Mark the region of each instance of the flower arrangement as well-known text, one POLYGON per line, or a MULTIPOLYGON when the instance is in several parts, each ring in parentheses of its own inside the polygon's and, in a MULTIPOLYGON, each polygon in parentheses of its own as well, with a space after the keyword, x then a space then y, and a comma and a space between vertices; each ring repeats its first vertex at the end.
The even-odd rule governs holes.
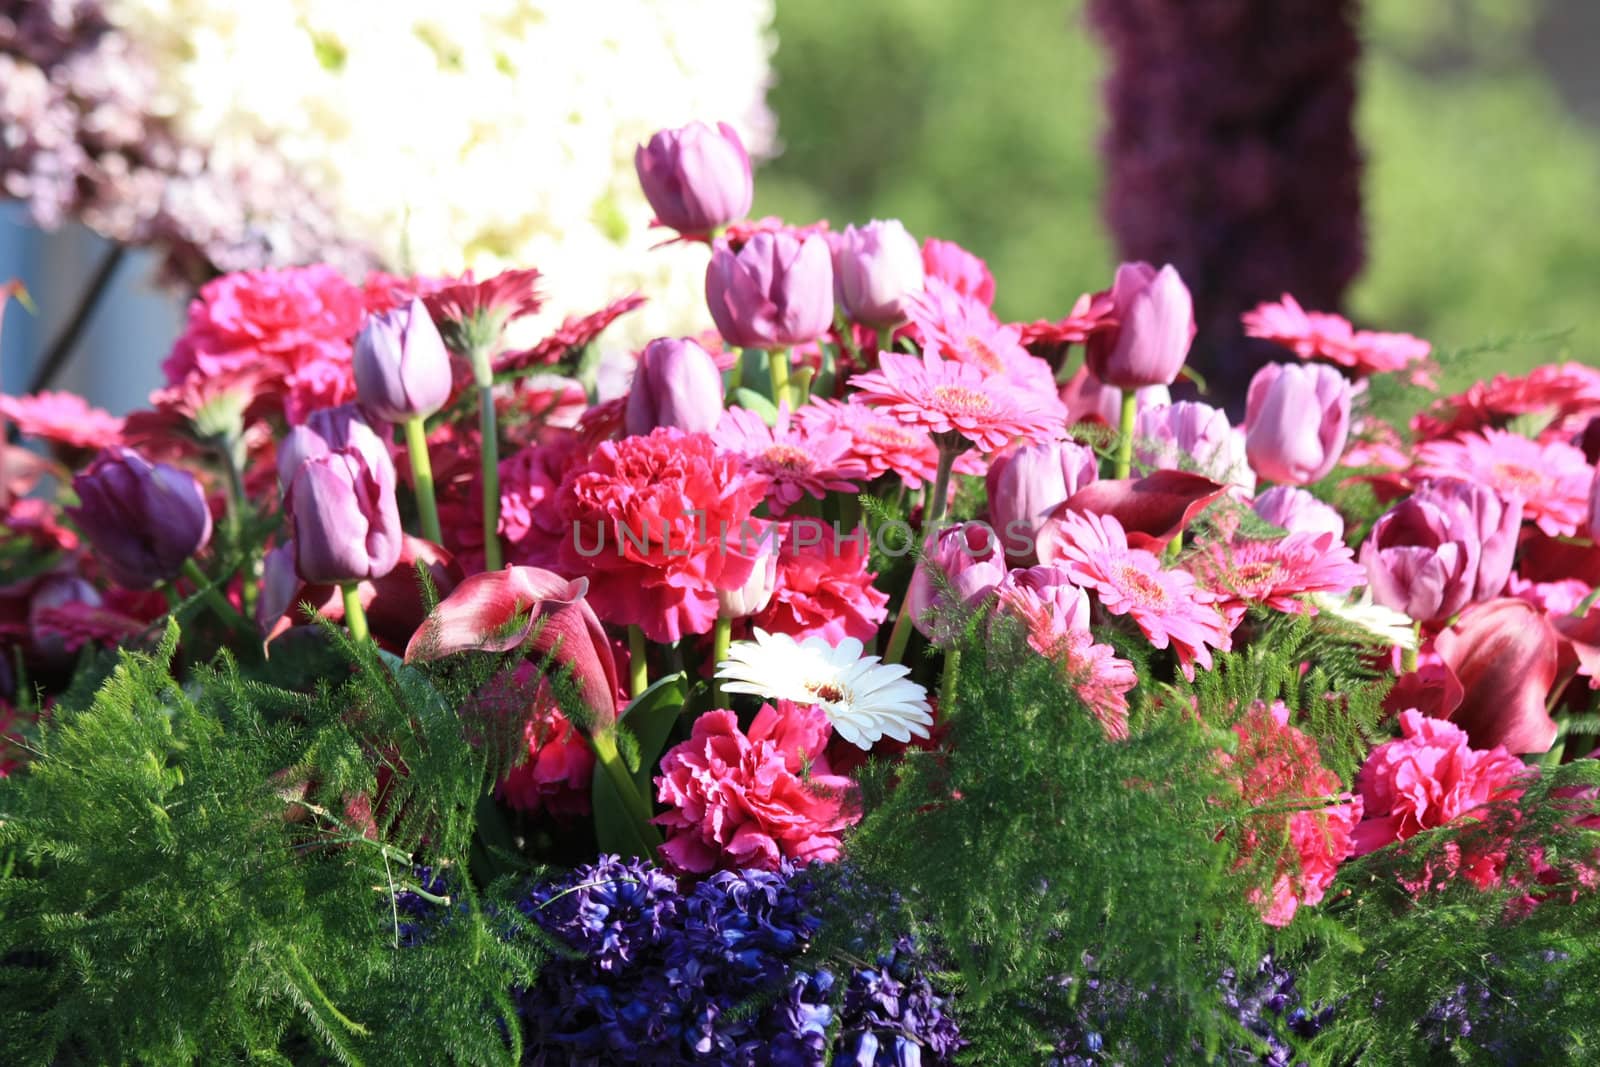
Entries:
POLYGON ((59 394, 4 398, 0 411, 40 452, 4 445, 0 688, 6 744, 0 793, 0 1020, 18 1062, 189 1061, 248 1053, 293 1062, 794 1063, 1413 1062, 1444 1055, 1551 1063, 1594 1040, 1592 923, 1600 912, 1600 762, 1583 753, 1596 719, 1600 373, 1572 364, 1433 396, 1439 356, 1421 339, 1371 332, 1285 299, 1247 314, 1245 326, 1285 350, 1252 380, 1243 424, 1199 400, 1178 400, 1196 309, 1176 269, 1129 263, 1058 322, 1003 324, 990 311, 994 279, 972 253, 880 221, 844 230, 749 219, 749 158, 731 129, 700 124, 655 134, 634 159, 644 197, 700 259, 713 334, 653 339, 634 355, 628 389, 602 401, 591 346, 632 301, 573 317, 531 347, 507 338, 545 305, 540 271, 347 278, 328 265, 225 275, 201 289, 148 409, 118 421, 59 394))

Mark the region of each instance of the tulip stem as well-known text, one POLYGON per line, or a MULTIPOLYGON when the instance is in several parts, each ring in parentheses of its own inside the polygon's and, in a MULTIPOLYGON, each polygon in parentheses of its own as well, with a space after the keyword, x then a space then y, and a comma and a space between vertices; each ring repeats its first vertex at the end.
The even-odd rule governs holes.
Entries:
POLYGON ((789 382, 789 353, 787 349, 773 349, 768 352, 768 359, 774 405, 781 405, 787 398, 789 382))
POLYGON ((341 588, 345 612, 345 622, 352 639, 359 644, 370 640, 370 633, 366 616, 359 599, 358 583, 344 583, 341 588))
POLYGON ((412 471, 421 530, 424 538, 436 544, 442 543, 442 533, 437 507, 434 483, 424 421, 421 417, 413 417, 404 421, 404 430, 408 454, 412 471))
POLYGON ((712 663, 712 708, 725 707, 722 683, 715 673, 720 664, 728 658, 731 642, 732 619, 719 616, 714 625, 712 663))
POLYGON ((891 632, 882 662, 886 664, 896 664, 901 662, 908 644, 913 620, 908 602, 902 602, 895 624, 891 632))
POLYGON ((630 693, 634 699, 639 698, 649 686, 648 665, 645 636, 637 625, 630 625, 628 628, 629 646, 630 693))
POLYGON ((879 355, 893 351, 893 344, 894 328, 889 326, 879 326, 877 330, 877 347, 879 355))
POLYGON ((500 498, 498 466, 499 460, 495 404, 492 380, 479 382, 481 478, 484 551, 486 571, 498 571, 502 565, 502 554, 498 531, 500 498))
POLYGON ((948 714, 948 710, 954 699, 956 683, 960 668, 961 652, 960 648, 952 648, 946 651, 939 693, 939 713, 942 718, 948 714))
POLYGON ((729 372, 729 377, 724 400, 724 407, 742 385, 743 381, 743 367, 748 352, 742 350, 738 350, 729 372))
POLYGON ((645 858, 653 859, 661 840, 659 832, 652 823, 653 811, 647 798, 641 794, 621 756, 611 727, 595 730, 590 736, 591 746, 597 760, 605 771, 633 823, 633 829, 646 853, 645 858))
POLYGON ((1118 445, 1115 463, 1114 478, 1124 479, 1129 477, 1132 469, 1132 457, 1137 415, 1137 391, 1133 389, 1123 389, 1118 445))
POLYGON ((221 621, 242 633, 251 632, 252 628, 246 620, 221 593, 214 582, 204 573, 192 558, 183 563, 182 573, 195 584, 199 593, 208 605, 221 621))

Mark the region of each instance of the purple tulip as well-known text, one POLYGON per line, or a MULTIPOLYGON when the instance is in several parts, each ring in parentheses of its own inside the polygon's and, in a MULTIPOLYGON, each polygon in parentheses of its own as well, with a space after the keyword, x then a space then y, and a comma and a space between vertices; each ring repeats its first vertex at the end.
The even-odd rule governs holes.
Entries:
POLYGON ((66 510, 93 547, 96 557, 116 583, 130 589, 147 589, 177 577, 186 562, 208 545, 213 523, 202 487, 190 473, 165 464, 153 464, 129 448, 108 448, 72 483, 80 505, 66 510))
POLYGON ((650 342, 639 359, 624 418, 625 433, 629 435, 646 435, 658 427, 673 427, 689 433, 708 432, 715 428, 722 413, 723 393, 721 375, 712 356, 693 340, 663 338, 650 342))
POLYGON ((1256 478, 1247 461, 1243 434, 1233 426, 1225 412, 1204 403, 1181 401, 1175 404, 1138 409, 1135 450, 1139 462, 1147 468, 1173 470, 1191 470, 1219 483, 1237 485, 1249 492, 1254 490, 1256 478))
POLYGON ((779 349, 815 340, 828 330, 834 313, 832 267, 828 244, 821 236, 800 237, 788 232, 764 232, 753 235, 736 254, 725 240, 716 243, 706 276, 706 298, 713 321, 728 344, 742 348, 779 349))
POLYGON ((1275 486, 1258 495, 1252 505, 1254 511, 1261 519, 1290 533, 1331 533, 1336 540, 1343 541, 1345 534, 1345 522, 1339 512, 1307 491, 1294 486, 1275 486))
POLYGON ((925 556, 916 566, 901 610, 911 613, 912 624, 925 636, 934 637, 934 631, 943 627, 936 615, 959 607, 973 607, 993 592, 1007 575, 1006 559, 1000 550, 999 539, 994 530, 983 522, 971 522, 944 528, 928 538, 925 547, 925 556), (949 604, 946 591, 953 595, 958 604, 949 604))
POLYGON ((369 316, 354 343, 353 368, 360 404, 377 418, 397 423, 428 416, 439 410, 449 398, 453 382, 449 351, 420 297, 414 298, 408 306, 369 316))
POLYGON ((853 321, 879 327, 894 326, 906 321, 905 303, 907 298, 921 291, 925 282, 921 248, 898 220, 874 221, 859 229, 848 225, 833 247, 834 297, 853 321))
POLYGON ((1414 494, 1379 518, 1361 552, 1375 601, 1427 624, 1444 622, 1471 603, 1491 600, 1503 590, 1510 574, 1522 520, 1521 501, 1505 504, 1494 491, 1459 479, 1442 479, 1423 483, 1414 494))
POLYGON ((1072 442, 1052 441, 1025 445, 997 456, 991 461, 986 480, 991 521, 1010 560, 1017 565, 1025 565, 1036 560, 1035 548, 1040 527, 1048 513, 1098 476, 1098 460, 1092 449, 1072 442))
POLYGON ((1196 331, 1191 295, 1174 267, 1167 265, 1158 271, 1148 263, 1124 263, 1117 269, 1111 293, 1115 326, 1095 331, 1086 342, 1086 359, 1092 373, 1102 382, 1122 389, 1171 384, 1182 369, 1196 331))
POLYGON ((353 448, 360 452, 369 466, 388 468, 390 480, 394 481, 394 464, 387 439, 368 420, 356 404, 346 404, 311 412, 305 424, 294 427, 278 446, 277 461, 280 488, 286 493, 298 470, 307 460, 347 448, 353 448))
POLYGON ((686 236, 704 236, 746 216, 753 201, 753 178, 749 157, 737 133, 723 122, 714 129, 697 121, 679 129, 658 131, 647 144, 636 148, 635 167, 642 189, 659 222, 686 236))
POLYGON ((1293 364, 1269 363, 1253 377, 1248 391, 1245 424, 1247 456, 1251 465, 1260 477, 1285 484, 1306 485, 1324 478, 1333 470, 1344 450, 1349 428, 1352 393, 1350 383, 1334 368, 1320 364, 1293 364))
POLYGON ((286 497, 286 509, 292 522, 295 568, 301 579, 309 583, 341 584, 386 576, 398 563, 403 537, 395 494, 395 475, 392 465, 370 465, 360 449, 349 447, 307 459, 295 473, 286 497))

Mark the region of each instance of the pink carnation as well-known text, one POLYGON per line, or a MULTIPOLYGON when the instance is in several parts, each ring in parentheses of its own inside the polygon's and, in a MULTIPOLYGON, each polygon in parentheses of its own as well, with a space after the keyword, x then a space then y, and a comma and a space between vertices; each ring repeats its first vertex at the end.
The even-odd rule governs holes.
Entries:
POLYGON ((1466 434, 1454 440, 1425 442, 1417 451, 1413 478, 1452 477, 1474 482, 1496 491, 1504 500, 1522 499, 1525 516, 1550 536, 1573 536, 1587 522, 1589 494, 1595 472, 1580 449, 1560 441, 1536 442, 1515 433, 1487 428, 1480 433, 1466 434))
POLYGON ((1348 320, 1336 314, 1304 310, 1292 296, 1284 294, 1280 303, 1266 302, 1241 316, 1246 335, 1264 339, 1291 349, 1302 359, 1321 358, 1353 370, 1362 375, 1400 370, 1427 359, 1432 349, 1428 341, 1406 334, 1356 330, 1348 320))
POLYGON ((1288 710, 1280 700, 1269 707, 1258 700, 1233 728, 1239 742, 1235 753, 1221 757, 1226 768, 1237 783, 1246 804, 1257 810, 1246 818, 1240 842, 1240 864, 1266 849, 1277 853, 1271 884, 1251 891, 1248 898, 1261 909, 1263 921, 1274 926, 1288 925, 1299 907, 1319 904, 1336 875, 1338 864, 1352 853, 1352 834, 1362 816, 1363 799, 1342 791, 1339 777, 1323 766, 1315 740, 1288 723, 1288 710))
POLYGON ((757 413, 740 407, 726 410, 711 435, 718 447, 741 458, 743 469, 769 478, 768 496, 773 516, 779 516, 806 496, 821 500, 830 492, 855 493, 855 482, 865 480, 868 468, 850 454, 851 436, 843 430, 810 429, 794 425, 786 403, 780 407, 777 424, 770 427, 757 413))
POLYGON ((37 437, 70 447, 96 450, 123 444, 124 420, 92 406, 82 397, 72 393, 44 391, 30 396, 17 397, 0 395, 0 418, 10 419, 21 435, 37 437))
POLYGON ((776 869, 783 859, 830 862, 839 856, 839 832, 859 820, 851 779, 833 774, 824 751, 831 731, 825 712, 814 705, 797 705, 782 701, 762 707, 746 735, 732 711, 712 709, 696 719, 690 738, 668 751, 661 761, 661 773, 655 780, 659 801, 669 809, 654 820, 668 832, 660 854, 675 870, 698 874, 721 868, 776 869))
POLYGON ((929 434, 890 417, 852 397, 849 401, 817 400, 800 408, 795 414, 796 423, 806 432, 818 435, 836 431, 847 433, 851 440, 846 454, 865 466, 867 480, 889 473, 896 474, 911 490, 935 479, 939 454, 929 434))
POLYGON ((1212 666, 1211 649, 1228 650, 1231 645, 1228 622, 1212 603, 1214 595, 1200 588, 1189 572, 1163 569, 1159 558, 1147 550, 1131 548, 1121 524, 1112 516, 1069 511, 1062 515, 1058 529, 1061 542, 1057 554, 1074 582, 1095 592, 1107 613, 1130 615, 1155 648, 1172 647, 1185 677, 1193 681, 1195 662, 1208 669, 1212 666))
POLYGON ((648 435, 601 442, 588 460, 567 471, 556 497, 555 508, 563 532, 559 556, 564 573, 589 578, 588 599, 602 619, 617 625, 639 625, 649 639, 663 643, 711 630, 719 612, 718 592, 742 589, 757 558, 765 524, 751 517, 766 495, 768 478, 744 470, 738 457, 719 451, 708 434, 688 434, 673 428, 658 428, 648 435))
POLYGON ((750 619, 751 624, 770 633, 782 633, 801 639, 816 635, 835 645, 847 637, 871 644, 886 616, 888 596, 873 585, 876 574, 868 568, 869 557, 865 533, 836 535, 831 528, 815 520, 800 519, 782 528, 773 595, 766 607, 750 619))
POLYGON ((499 528, 511 562, 549 567, 557 563, 562 538, 570 537, 572 530, 562 527, 553 509, 553 501, 567 470, 582 458, 583 448, 574 433, 554 429, 546 433, 540 442, 523 448, 501 461, 499 468, 501 495, 499 528))
MULTIPOLYGON (((1500 745, 1491 750, 1472 750, 1466 733, 1456 725, 1409 708, 1400 714, 1403 737, 1375 746, 1358 775, 1357 788, 1365 803, 1365 818, 1353 833, 1354 855, 1364 855, 1392 843, 1405 841, 1423 831, 1482 816, 1481 809, 1493 802, 1508 802, 1520 797, 1529 768, 1500 745)), ((1458 871, 1482 889, 1497 884, 1504 866, 1504 855, 1485 849, 1469 855, 1452 856, 1458 871)))
POLYGON ((983 452, 996 452, 1016 438, 1051 439, 1060 435, 1065 423, 1065 411, 1053 392, 1042 396, 1025 392, 1003 376, 988 375, 974 366, 938 358, 930 351, 919 357, 889 353, 882 354, 878 370, 853 377, 850 383, 861 391, 864 402, 877 407, 896 420, 932 434, 937 444, 957 450, 973 445, 983 452))

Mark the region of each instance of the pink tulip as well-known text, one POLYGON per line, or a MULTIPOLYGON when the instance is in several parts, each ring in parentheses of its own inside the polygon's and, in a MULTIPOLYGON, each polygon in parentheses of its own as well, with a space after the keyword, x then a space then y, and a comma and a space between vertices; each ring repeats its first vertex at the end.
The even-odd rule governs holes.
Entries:
POLYGON ((285 507, 292 524, 296 573, 306 582, 341 584, 384 577, 397 566, 403 535, 395 493, 395 477, 392 465, 372 467, 358 448, 352 447, 309 459, 300 465, 285 495, 285 507))
POLYGON ((639 359, 624 418, 624 430, 627 435, 645 435, 659 427, 674 427, 689 433, 709 432, 715 428, 722 413, 723 395, 721 375, 712 356, 693 340, 663 338, 649 342, 639 359))
POLYGON ((905 300, 923 289, 924 271, 922 254, 916 242, 898 220, 882 221, 875 220, 862 227, 847 226, 833 249, 835 298, 852 321, 874 326, 894 326, 906 321, 905 300))
POLYGON ((943 528, 927 540, 925 547, 926 554, 914 571, 902 610, 907 611, 919 632, 931 637, 940 622, 929 613, 947 613, 959 607, 973 607, 993 592, 1007 574, 1006 562, 994 531, 981 521, 943 528))
POLYGON ((1508 751, 1519 754, 1546 753, 1556 738, 1557 726, 1545 709, 1557 673, 1559 639, 1545 614, 1523 600, 1505 597, 1469 607, 1455 624, 1438 634, 1434 644, 1440 660, 1458 678, 1463 694, 1462 703, 1447 716, 1465 731, 1476 749, 1504 745, 1508 751))
POLYGON ((640 184, 658 222, 686 236, 705 236, 742 218, 749 212, 753 198, 753 179, 749 157, 736 131, 722 122, 714 129, 697 120, 681 128, 659 131, 635 152, 635 167, 640 184))
POLYGON ((1345 521, 1336 509, 1322 502, 1306 490, 1291 486, 1275 486, 1258 495, 1251 507, 1261 519, 1290 533, 1331 533, 1336 540, 1343 541, 1345 534, 1345 521))
POLYGON ((1248 391, 1245 424, 1247 457, 1259 476, 1280 483, 1306 485, 1324 478, 1333 470, 1344 450, 1350 423, 1351 386, 1335 368, 1319 364, 1289 364, 1269 363, 1253 377, 1248 391))
POLYGON ((829 329, 833 316, 833 270, 827 241, 817 235, 802 238, 792 233, 782 231, 756 233, 736 253, 725 239, 717 241, 706 275, 706 299, 713 320, 726 343, 741 348, 780 349, 816 340, 829 329))
POLYGON ((545 656, 554 651, 557 664, 569 668, 589 716, 577 716, 578 709, 563 708, 569 716, 593 729, 610 725, 617 718, 618 675, 609 642, 597 616, 584 599, 587 580, 568 581, 549 571, 527 566, 509 566, 503 570, 472 575, 460 583, 423 622, 405 650, 406 663, 431 661, 463 651, 505 652, 526 645, 530 655, 545 656))
POLYGON ((1135 454, 1139 464, 1146 468, 1191 470, 1215 481, 1240 486, 1247 492, 1254 491, 1255 477, 1246 460, 1243 434, 1233 426, 1225 412, 1204 403, 1183 401, 1173 404, 1142 408, 1137 412, 1135 454))
POLYGON ((1471 603, 1488 600, 1501 592, 1508 580, 1523 516, 1520 502, 1505 505, 1493 491, 1458 479, 1443 479, 1424 483, 1418 491, 1378 519, 1360 554, 1376 601, 1426 624, 1441 623, 1471 603))
POLYGON ((1086 361, 1092 373, 1102 382, 1123 389, 1172 384, 1181 370, 1196 332, 1191 295, 1174 267, 1167 265, 1158 270, 1146 262, 1123 263, 1116 272, 1111 292, 1113 325, 1094 331, 1086 342, 1086 361))
POLYGON ((1052 441, 1026 445, 998 454, 991 462, 986 477, 991 524, 1001 538, 1007 556, 1015 565, 1025 565, 1035 560, 1039 531, 1050 512, 1098 477, 1098 460, 1092 449, 1072 442, 1052 441))

